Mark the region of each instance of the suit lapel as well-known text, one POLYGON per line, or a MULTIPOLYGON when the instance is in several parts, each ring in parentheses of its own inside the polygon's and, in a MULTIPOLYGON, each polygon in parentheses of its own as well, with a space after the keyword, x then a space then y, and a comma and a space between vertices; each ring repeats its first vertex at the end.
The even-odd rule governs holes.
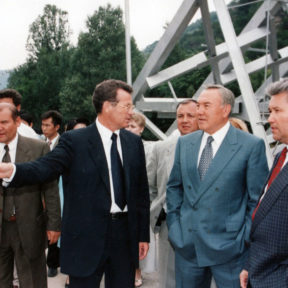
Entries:
MULTIPOLYGON (((286 163, 286 164, 281 170, 276 178, 272 183, 261 202, 254 219, 251 231, 251 233, 254 231, 257 226, 264 218, 278 199, 282 192, 287 186, 288 184, 287 180, 288 170, 288 163, 286 163)), ((263 192, 266 186, 266 185, 275 165, 273 165, 273 167, 270 172, 264 187, 263 192)), ((274 162, 276 164, 279 157, 276 158, 274 162)))
POLYGON ((101 137, 95 123, 87 127, 88 133, 88 147, 89 153, 96 166, 97 167, 104 184, 106 187, 109 194, 111 194, 110 187, 109 174, 107 161, 102 141, 101 137))
POLYGON ((199 134, 199 137, 192 138, 191 143, 185 146, 187 150, 185 152, 186 169, 188 172, 188 174, 192 179, 191 183, 194 189, 194 191, 197 191, 201 183, 200 178, 198 171, 198 156, 200 148, 203 132, 199 134))
MULTIPOLYGON (((241 148, 242 144, 239 144, 237 140, 236 129, 233 127, 231 125, 224 139, 212 161, 203 181, 200 184, 199 188, 199 192, 196 199, 195 198, 195 203, 201 198, 202 194, 206 192, 209 188, 215 181, 223 171, 227 164, 232 160, 234 156, 238 151, 241 148)), ((199 174, 197 169, 197 174, 200 182, 199 174)), ((197 163, 195 167, 197 168, 197 163)))

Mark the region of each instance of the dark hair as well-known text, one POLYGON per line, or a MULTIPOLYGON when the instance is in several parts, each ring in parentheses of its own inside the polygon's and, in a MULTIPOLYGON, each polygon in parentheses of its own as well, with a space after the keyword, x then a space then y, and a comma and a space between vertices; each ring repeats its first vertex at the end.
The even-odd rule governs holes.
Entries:
POLYGON ((25 121, 30 125, 33 123, 33 116, 28 112, 24 110, 21 110, 19 113, 20 118, 24 120, 25 121))
POLYGON ((67 124, 66 125, 66 129, 65 129, 66 131, 73 130, 76 125, 80 123, 83 124, 85 124, 87 127, 89 124, 89 123, 88 119, 84 118, 79 117, 81 118, 76 118, 68 120, 67 124))
POLYGON ((6 103, 2 102, 4 103, 0 103, 0 113, 3 109, 7 108, 11 111, 11 115, 14 122, 15 122, 18 116, 18 110, 15 108, 17 107, 9 103, 6 103))
POLYGON ((49 118, 52 118, 52 121, 54 126, 59 125, 61 126, 62 122, 62 116, 58 111, 54 110, 50 110, 45 112, 41 115, 41 120, 45 120, 49 118))
POLYGON ((93 104, 96 111, 96 113, 101 113, 103 104, 106 101, 113 102, 117 102, 116 98, 117 92, 118 89, 122 89, 128 92, 128 93, 132 93, 133 91, 132 87, 126 83, 120 80, 108 79, 110 80, 105 80, 97 85, 96 84, 92 98, 93 104))
POLYGON ((4 89, 0 90, 0 99, 7 98, 11 98, 13 102, 13 104, 17 107, 19 105, 21 105, 22 96, 21 95, 17 90, 13 89, 4 89))
POLYGON ((197 104, 198 102, 196 100, 192 99, 186 99, 182 101, 177 104, 176 109, 176 113, 180 105, 185 105, 191 103, 193 103, 197 104))

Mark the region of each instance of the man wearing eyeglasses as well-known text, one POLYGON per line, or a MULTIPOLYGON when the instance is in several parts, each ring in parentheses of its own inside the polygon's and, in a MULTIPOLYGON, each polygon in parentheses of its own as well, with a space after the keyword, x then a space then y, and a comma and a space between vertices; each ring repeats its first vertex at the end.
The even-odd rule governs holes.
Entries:
POLYGON ((12 179, 11 186, 43 182, 57 177, 62 173, 64 192, 64 204, 62 224, 60 265, 63 273, 70 275, 70 288, 90 288, 99 287, 102 276, 105 274, 105 288, 134 288, 135 268, 138 262, 146 256, 149 245, 149 196, 143 144, 141 138, 122 128, 127 127, 133 113, 133 108, 131 94, 133 89, 124 82, 117 80, 106 80, 96 86, 93 96, 93 102, 97 115, 96 122, 86 128, 70 131, 61 136, 58 144, 52 152, 36 161, 13 166, 1 164, 0 171, 0 177, 12 178, 3 180, 8 182, 12 179))

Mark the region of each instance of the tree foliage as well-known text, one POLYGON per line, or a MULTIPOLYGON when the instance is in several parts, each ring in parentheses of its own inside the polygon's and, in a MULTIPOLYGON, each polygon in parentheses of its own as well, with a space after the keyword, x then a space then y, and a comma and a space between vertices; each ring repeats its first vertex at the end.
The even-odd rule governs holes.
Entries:
POLYGON ((36 20, 31 24, 29 31, 30 31, 27 42, 26 47, 29 52, 30 58, 37 59, 41 53, 47 53, 60 50, 67 47, 69 43, 70 30, 68 22, 68 13, 59 9, 54 5, 47 5, 44 7, 44 11, 43 15, 38 16, 36 20))

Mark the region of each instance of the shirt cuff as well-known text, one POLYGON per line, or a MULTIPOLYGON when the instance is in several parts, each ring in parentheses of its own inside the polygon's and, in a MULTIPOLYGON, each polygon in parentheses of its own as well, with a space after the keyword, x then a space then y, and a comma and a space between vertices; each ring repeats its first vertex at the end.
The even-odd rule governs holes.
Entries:
POLYGON ((13 171, 10 177, 8 178, 3 178, 2 185, 4 187, 8 187, 12 181, 14 177, 16 172, 16 168, 15 164, 11 164, 13 165, 13 171))

